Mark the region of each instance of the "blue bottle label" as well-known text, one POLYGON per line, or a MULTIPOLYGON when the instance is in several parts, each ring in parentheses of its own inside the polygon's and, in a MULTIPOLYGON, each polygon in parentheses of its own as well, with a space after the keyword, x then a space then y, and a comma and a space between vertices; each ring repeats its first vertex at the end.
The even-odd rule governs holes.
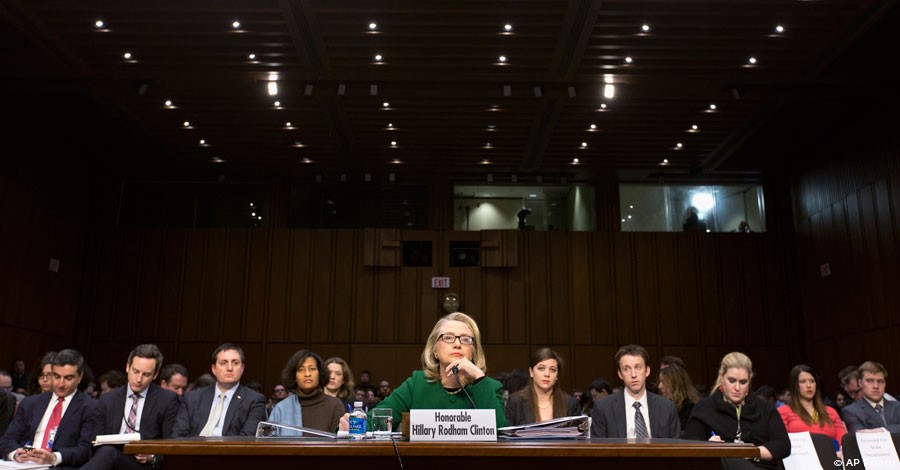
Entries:
POLYGON ((356 417, 352 415, 349 418, 349 434, 360 434, 364 435, 366 432, 366 418, 362 417, 356 417))

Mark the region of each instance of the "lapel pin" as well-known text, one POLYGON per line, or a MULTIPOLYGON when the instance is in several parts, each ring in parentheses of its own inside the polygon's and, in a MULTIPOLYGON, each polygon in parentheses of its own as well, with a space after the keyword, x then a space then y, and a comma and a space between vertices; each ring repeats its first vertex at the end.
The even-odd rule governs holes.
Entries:
POLYGON ((237 399, 241 400, 240 399, 242 398, 241 395, 236 395, 237 399))

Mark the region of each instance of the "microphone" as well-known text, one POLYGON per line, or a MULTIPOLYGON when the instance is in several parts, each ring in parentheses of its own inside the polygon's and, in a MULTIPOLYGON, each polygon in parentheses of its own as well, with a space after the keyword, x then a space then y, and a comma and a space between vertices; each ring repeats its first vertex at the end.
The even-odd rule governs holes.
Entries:
POLYGON ((465 394, 467 398, 471 404, 473 409, 478 409, 478 408, 474 401, 468 392, 462 384, 459 375, 459 370, 458 365, 454 365, 451 369, 452 374, 453 373, 460 388, 465 394))

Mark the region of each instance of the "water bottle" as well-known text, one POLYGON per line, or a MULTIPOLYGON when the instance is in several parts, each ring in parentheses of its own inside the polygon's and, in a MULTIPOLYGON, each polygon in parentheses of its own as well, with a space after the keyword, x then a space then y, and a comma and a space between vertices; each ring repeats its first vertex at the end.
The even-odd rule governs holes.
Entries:
POLYGON ((349 436, 351 440, 362 440, 366 437, 367 423, 367 416, 363 408, 363 402, 359 401, 354 401, 354 408, 349 417, 349 436))

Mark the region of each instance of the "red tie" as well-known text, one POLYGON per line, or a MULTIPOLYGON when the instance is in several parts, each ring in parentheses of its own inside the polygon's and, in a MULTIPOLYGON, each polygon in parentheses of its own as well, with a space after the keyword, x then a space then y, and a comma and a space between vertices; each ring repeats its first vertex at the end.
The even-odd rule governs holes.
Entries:
POLYGON ((63 409, 64 397, 58 397, 57 403, 52 411, 46 427, 45 428, 41 448, 47 451, 53 450, 48 445, 48 441, 51 435, 56 433, 55 432, 60 423, 63 409))

